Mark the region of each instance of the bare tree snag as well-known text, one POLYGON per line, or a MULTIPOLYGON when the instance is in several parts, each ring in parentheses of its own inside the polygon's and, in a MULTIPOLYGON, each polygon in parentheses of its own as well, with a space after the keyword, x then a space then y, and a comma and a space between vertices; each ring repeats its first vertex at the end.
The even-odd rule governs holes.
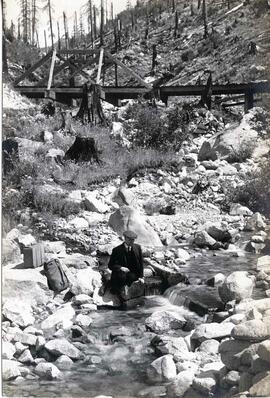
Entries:
POLYGON ((89 87, 86 82, 83 87, 83 91, 82 98, 79 110, 76 116, 78 118, 85 124, 85 112, 87 116, 87 122, 96 125, 98 121, 100 124, 107 125, 107 121, 103 112, 100 97, 100 86, 96 84, 91 84, 89 87))
POLYGON ((204 27, 204 38, 207 38, 208 34, 208 30, 207 17, 207 9, 206 0, 202 0, 202 11, 204 27))

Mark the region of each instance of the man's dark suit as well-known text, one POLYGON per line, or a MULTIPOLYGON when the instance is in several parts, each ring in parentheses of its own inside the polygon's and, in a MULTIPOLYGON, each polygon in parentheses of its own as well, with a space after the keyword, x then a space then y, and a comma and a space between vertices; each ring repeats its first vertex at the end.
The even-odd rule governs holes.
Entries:
POLYGON ((130 252, 124 243, 113 249, 108 266, 112 271, 111 279, 111 283, 113 290, 119 290, 122 286, 126 285, 130 286, 132 282, 138 279, 143 276, 143 260, 141 247, 137 244, 133 244, 130 252), (120 270, 121 267, 125 267, 129 269, 129 272, 124 272, 120 270))

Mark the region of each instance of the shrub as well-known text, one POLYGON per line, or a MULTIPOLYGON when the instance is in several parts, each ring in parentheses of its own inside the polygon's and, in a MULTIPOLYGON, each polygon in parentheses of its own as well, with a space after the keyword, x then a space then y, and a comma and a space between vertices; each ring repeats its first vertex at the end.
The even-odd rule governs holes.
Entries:
POLYGON ((262 15, 269 11, 269 5, 267 0, 253 0, 252 3, 252 7, 255 12, 257 17, 262 15))
POLYGON ((43 212, 57 214, 62 217, 66 217, 70 215, 77 214, 80 212, 80 203, 75 202, 68 200, 65 193, 56 193, 52 194, 51 192, 43 193, 45 192, 39 192, 36 188, 33 191, 33 202, 34 206, 38 211, 43 212))
POLYGON ((232 147, 232 152, 227 159, 227 161, 231 163, 238 162, 244 162, 248 159, 251 158, 253 152, 255 148, 256 144, 255 142, 245 141, 238 150, 236 150, 233 148, 232 147))
POLYGON ((235 189, 226 192, 226 198, 223 207, 224 210, 228 210, 229 204, 234 202, 235 203, 240 203, 246 206, 255 212, 257 211, 262 213, 266 215, 270 215, 270 187, 269 183, 270 179, 270 158, 268 158, 263 165, 260 171, 253 174, 247 176, 245 184, 243 186, 239 186, 235 189))
POLYGON ((165 112, 146 103, 137 103, 127 109, 127 118, 132 119, 133 123, 125 123, 125 127, 130 133, 129 139, 132 141, 133 147, 153 148, 154 149, 166 150, 171 149, 178 150, 182 143, 185 139, 187 134, 185 125, 187 124, 188 120, 186 120, 186 111, 176 106, 169 108, 165 112))

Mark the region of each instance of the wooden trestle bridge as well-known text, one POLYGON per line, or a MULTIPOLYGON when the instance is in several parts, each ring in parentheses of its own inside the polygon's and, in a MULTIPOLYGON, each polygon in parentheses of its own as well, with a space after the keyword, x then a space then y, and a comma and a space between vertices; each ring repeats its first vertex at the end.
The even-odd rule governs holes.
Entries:
POLYGON ((51 98, 54 100, 65 103, 70 103, 70 99, 76 99, 83 98, 83 93, 85 93, 85 85, 76 87, 72 86, 74 82, 74 77, 79 74, 84 78, 87 84, 98 86, 100 98, 115 105, 119 105, 119 102, 124 99, 134 99, 143 96, 146 98, 156 98, 160 99, 167 104, 168 98, 175 96, 198 96, 203 97, 207 90, 207 95, 213 96, 228 95, 240 95, 244 97, 244 101, 230 104, 235 105, 243 104, 246 111, 254 106, 255 98, 256 94, 270 93, 270 82, 266 81, 223 85, 219 84, 212 84, 207 89, 207 85, 182 85, 172 86, 168 85, 154 86, 146 82, 136 73, 103 48, 96 50, 83 49, 65 50, 52 50, 37 62, 18 78, 14 81, 15 90, 28 97, 33 98, 51 98), (22 85, 21 83, 44 64, 50 61, 50 69, 48 75, 37 80, 36 85, 22 85), (139 86, 118 86, 118 68, 138 82, 139 86), (115 82, 114 86, 101 85, 101 77, 102 71, 104 71, 114 65, 114 74, 115 82), (68 73, 61 80, 68 79, 68 85, 58 84, 54 84, 54 80, 58 74, 68 69, 68 73), (96 72, 90 75, 83 69, 97 66, 98 65, 96 72), (58 59, 58 63, 56 66, 56 59, 58 59))

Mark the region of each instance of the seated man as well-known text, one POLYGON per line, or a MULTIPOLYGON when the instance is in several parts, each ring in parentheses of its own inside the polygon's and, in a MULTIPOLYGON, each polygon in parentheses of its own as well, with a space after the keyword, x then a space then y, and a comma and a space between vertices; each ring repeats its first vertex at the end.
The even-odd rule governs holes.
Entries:
POLYGON ((130 286, 132 283, 140 278, 143 278, 143 262, 142 251, 140 245, 134 243, 137 236, 133 231, 128 230, 123 233, 124 238, 124 242, 120 245, 114 248, 111 255, 108 266, 111 271, 112 269, 111 280, 111 292, 115 294, 121 294, 125 286, 130 286))

